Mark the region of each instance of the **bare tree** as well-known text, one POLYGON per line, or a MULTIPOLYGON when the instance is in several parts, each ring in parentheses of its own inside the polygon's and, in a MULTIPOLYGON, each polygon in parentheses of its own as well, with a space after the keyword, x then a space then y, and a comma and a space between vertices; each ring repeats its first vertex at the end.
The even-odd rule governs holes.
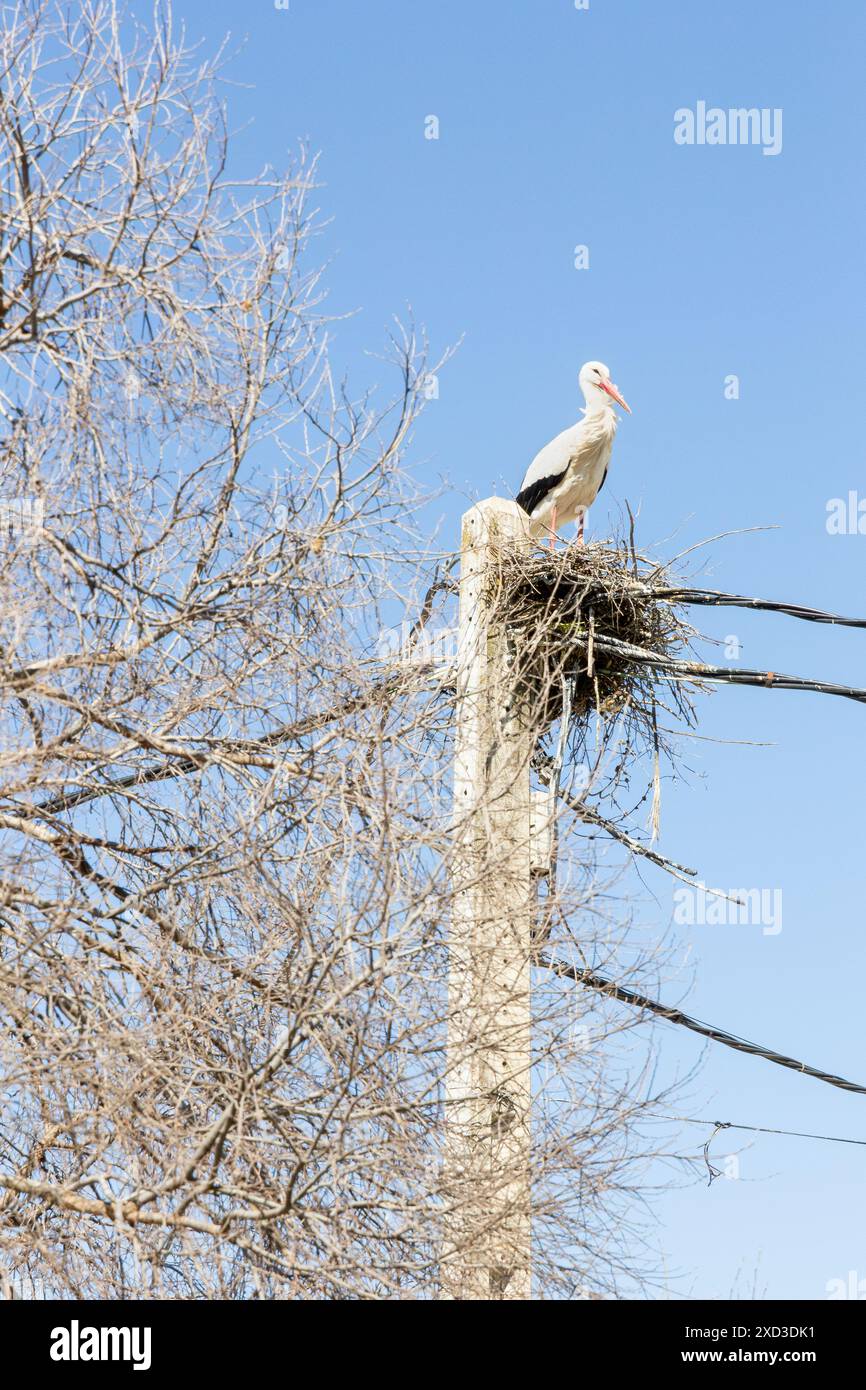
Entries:
MULTIPOLYGON (((354 393, 332 373, 318 266, 310 259, 316 165, 301 152, 293 169, 236 183, 227 173, 226 122, 216 93, 221 59, 204 63, 175 38, 165 15, 147 32, 100 0, 78 7, 29 2, 3 11, 0 38, 0 451, 0 678, 3 690, 0 923, 3 1100, 0 1115, 0 1271, 7 1291, 35 1286, 60 1296, 379 1298, 436 1296, 449 1193, 440 1168, 447 1013, 447 932, 454 885, 450 785, 454 687, 451 669, 425 657, 424 631, 450 621, 454 593, 413 524, 424 499, 403 466, 429 365, 413 330, 398 328, 387 350, 397 389, 354 393), (412 627, 400 650, 383 655, 381 633, 409 613, 412 627)), ((537 1294, 559 1298, 614 1290, 623 1259, 623 1203, 637 1185, 647 1149, 634 1132, 651 1099, 651 1077, 619 1043, 634 1020, 542 969, 535 988, 533 1210, 537 1294)), ((616 956, 622 936, 585 840, 571 840, 573 868, 547 902, 548 921, 575 922, 595 961, 616 956)), ((613 717, 593 755, 603 781, 620 736, 613 717)), ((587 800, 578 797, 575 825, 587 830, 587 800)), ((577 738, 593 743, 588 714, 577 738)))

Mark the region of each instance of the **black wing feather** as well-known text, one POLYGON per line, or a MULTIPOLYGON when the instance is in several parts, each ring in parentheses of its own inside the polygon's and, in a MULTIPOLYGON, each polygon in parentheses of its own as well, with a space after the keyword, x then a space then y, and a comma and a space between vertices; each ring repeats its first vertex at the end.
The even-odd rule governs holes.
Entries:
POLYGON ((546 476, 535 481, 519 492, 515 501, 530 515, 539 504, 562 480, 565 476, 567 468, 558 474, 546 476))

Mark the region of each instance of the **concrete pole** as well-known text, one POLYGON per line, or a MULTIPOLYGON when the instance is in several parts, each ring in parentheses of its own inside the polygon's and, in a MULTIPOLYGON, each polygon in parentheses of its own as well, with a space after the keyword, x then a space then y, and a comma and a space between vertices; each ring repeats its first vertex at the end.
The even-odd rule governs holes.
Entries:
POLYGON ((445 1190, 449 1208, 442 1268, 442 1296, 453 1299, 530 1299, 530 1066, 531 1062, 530 965, 534 899, 530 842, 530 758, 534 748, 529 719, 515 689, 513 663, 504 623, 493 619, 490 604, 503 547, 529 549, 528 517, 512 502, 494 497, 476 505, 463 518, 459 612, 458 693, 454 788, 454 891, 450 929, 448 1052, 446 1087, 445 1190))

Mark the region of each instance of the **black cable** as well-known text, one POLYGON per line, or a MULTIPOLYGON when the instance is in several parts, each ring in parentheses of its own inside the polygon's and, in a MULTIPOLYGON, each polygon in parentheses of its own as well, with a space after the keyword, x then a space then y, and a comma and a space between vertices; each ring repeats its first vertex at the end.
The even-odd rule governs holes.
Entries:
MULTIPOLYGON (((669 680, 708 680, 716 682, 821 693, 839 696, 866 704, 866 689, 850 687, 834 683, 753 669, 719 666, 667 656, 606 635, 594 637, 594 647, 601 652, 610 652, 615 656, 647 666, 661 673, 669 680)), ((574 645, 582 649, 589 645, 585 639, 575 638, 574 645)))
POLYGON ((712 1126, 715 1130, 724 1129, 733 1129, 792 1137, 798 1137, 829 1142, 866 1146, 866 1139, 861 1139, 803 1132, 728 1122, 712 1121, 680 1116, 659 1116, 655 1118, 675 1123, 684 1123, 703 1126, 712 1126))
POLYGON ((854 619, 800 605, 761 599, 715 591, 694 589, 682 586, 650 586, 654 597, 697 605, 736 607, 761 611, 777 612, 803 620, 855 628, 866 628, 866 619, 854 619))
POLYGON ((610 981, 592 972, 549 957, 542 953, 536 953, 535 961, 562 977, 571 979, 608 996, 647 1011, 733 1049, 747 1054, 759 1056, 778 1065, 795 1070, 825 1083, 853 1093, 866 1094, 866 1086, 855 1083, 759 1045, 691 1017, 679 1010, 650 999, 646 996, 610 981))

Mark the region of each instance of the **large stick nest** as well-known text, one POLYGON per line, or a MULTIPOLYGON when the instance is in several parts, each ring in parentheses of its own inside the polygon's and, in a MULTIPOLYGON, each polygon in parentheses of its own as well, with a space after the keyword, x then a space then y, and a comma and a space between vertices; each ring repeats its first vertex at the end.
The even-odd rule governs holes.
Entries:
POLYGON ((656 706, 661 703, 691 723, 691 700, 687 685, 665 678, 664 663, 682 654, 695 634, 679 606, 655 593, 671 585, 669 572, 640 555, 627 543, 593 543, 552 551, 540 549, 530 554, 518 547, 504 550, 488 596, 496 619, 505 624, 511 640, 520 688, 539 726, 547 727, 558 718, 562 708, 564 677, 572 680, 572 713, 577 720, 594 712, 609 718, 626 713, 646 730, 655 727, 656 706))

